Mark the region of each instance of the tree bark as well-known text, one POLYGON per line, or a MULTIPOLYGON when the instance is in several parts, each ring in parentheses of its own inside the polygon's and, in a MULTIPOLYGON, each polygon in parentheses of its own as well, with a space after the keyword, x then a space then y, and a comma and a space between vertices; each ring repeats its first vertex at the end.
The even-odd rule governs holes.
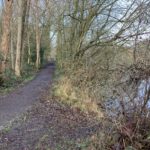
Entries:
POLYGON ((36 33, 36 68, 39 69, 40 65, 40 60, 41 62, 40 58, 40 54, 41 42, 41 33, 39 25, 39 15, 38 4, 38 0, 35 1, 36 5, 36 23, 35 27, 36 33))
POLYGON ((39 69, 40 65, 40 54, 41 40, 41 36, 39 27, 36 27, 36 68, 39 69))
POLYGON ((4 73, 6 69, 7 65, 7 59, 9 51, 10 41, 10 31, 11 33, 10 27, 12 15, 13 0, 5 0, 5 6, 3 14, 2 25, 2 37, 1 48, 0 52, 1 50, 0 66, 0 73, 4 73))
POLYGON ((27 44, 26 43, 24 39, 22 48, 21 61, 21 71, 24 67, 24 63, 25 65, 24 60, 25 55, 26 51, 25 53, 26 49, 25 50, 26 46, 27 45, 28 47, 28 32, 30 32, 29 29, 29 23, 28 25, 29 21, 29 16, 30 8, 31 0, 25 0, 27 1, 25 5, 26 5, 26 11, 24 12, 25 14, 24 22, 26 26, 24 30, 23 39, 26 38, 27 42, 27 44))
POLYGON ((18 27, 17 40, 17 44, 16 55, 15 70, 15 75, 17 76, 21 76, 21 52, 23 44, 23 39, 24 29, 24 25, 26 12, 27 0, 19 0, 18 2, 19 6, 19 10, 18 21, 18 27))
POLYGON ((10 50, 11 60, 11 67, 13 71, 15 68, 15 64, 14 60, 15 62, 14 55, 14 43, 12 33, 11 36, 11 46, 10 50))
POLYGON ((28 40, 27 38, 28 42, 28 66, 30 64, 31 54, 31 50, 30 41, 30 37, 29 32, 27 36, 28 40))

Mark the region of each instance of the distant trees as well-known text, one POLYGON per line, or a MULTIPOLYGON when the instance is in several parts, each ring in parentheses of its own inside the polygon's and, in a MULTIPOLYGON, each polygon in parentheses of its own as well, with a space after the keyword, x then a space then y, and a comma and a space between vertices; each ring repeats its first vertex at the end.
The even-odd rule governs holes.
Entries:
POLYGON ((4 74, 6 70, 10 70, 15 73, 16 76, 20 77, 22 73, 27 67, 25 66, 31 66, 36 67, 38 70, 42 64, 50 59, 51 42, 53 38, 55 38, 56 37, 50 35, 55 32, 54 25, 53 27, 54 22, 49 21, 54 20, 52 15, 54 7, 56 7, 50 4, 53 4, 53 0, 50 1, 46 0, 4 0, 4 5, 1 5, 1 10, 3 10, 0 17, 0 21, 2 24, 2 29, 1 27, 2 32, 1 39, 0 44, 1 42, 0 55, 0 72, 4 74))
MULTIPOLYGON (((140 35, 144 35, 147 33, 146 28, 148 24, 148 13, 150 4, 148 0, 143 0, 139 1, 133 0, 124 0, 121 4, 121 0, 70 0, 63 0, 59 1, 49 0, 19 0, 9 1, 5 0, 2 16, 2 25, 1 46, 1 73, 6 69, 6 62, 8 62, 8 66, 15 72, 16 76, 21 76, 21 72, 28 66, 32 65, 38 69, 44 61, 50 60, 50 51, 57 50, 57 58, 61 65, 66 63, 70 66, 78 65, 79 62, 86 65, 94 61, 97 67, 104 64, 99 64, 101 58, 97 57, 105 55, 112 57, 111 54, 115 52, 110 47, 123 47, 121 48, 129 47, 134 49, 134 57, 136 57, 137 48, 135 46, 139 39, 140 35), (110 51, 103 51, 104 47, 110 51)), ((106 63, 108 69, 108 62, 113 59, 103 61, 109 61, 106 63)))

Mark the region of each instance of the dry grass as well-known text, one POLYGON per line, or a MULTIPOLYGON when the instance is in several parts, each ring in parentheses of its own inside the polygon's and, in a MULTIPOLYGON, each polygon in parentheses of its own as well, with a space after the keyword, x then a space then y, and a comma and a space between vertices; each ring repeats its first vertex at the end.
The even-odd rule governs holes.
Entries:
POLYGON ((90 97, 89 96, 88 90, 85 86, 85 88, 79 88, 73 85, 71 79, 66 77, 61 77, 57 82, 57 83, 54 88, 55 89, 54 92, 55 96, 59 97, 59 99, 63 102, 68 104, 73 107, 78 108, 88 114, 89 113, 93 113, 99 117, 103 117, 103 114, 99 108, 96 102, 90 97))

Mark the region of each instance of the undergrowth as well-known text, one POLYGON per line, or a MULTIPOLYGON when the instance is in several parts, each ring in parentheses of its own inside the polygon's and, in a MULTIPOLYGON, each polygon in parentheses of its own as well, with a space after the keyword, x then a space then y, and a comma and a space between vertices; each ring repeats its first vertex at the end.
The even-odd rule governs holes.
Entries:
POLYGON ((77 65, 80 67, 73 68, 75 67, 64 66, 61 68, 67 68, 65 71, 57 70, 57 74, 61 73, 56 80, 56 83, 54 89, 54 93, 58 98, 61 102, 66 103, 72 107, 78 108, 87 114, 92 112, 98 117, 100 117, 102 125, 101 128, 101 132, 98 131, 96 134, 83 140, 78 143, 74 143, 74 147, 78 146, 82 149, 93 150, 150 150, 150 122, 149 109, 147 109, 146 105, 150 99, 150 88, 147 87, 147 91, 143 94, 145 94, 142 105, 137 105, 134 101, 136 100, 137 90, 137 86, 142 82, 140 81, 149 79, 150 73, 149 69, 149 65, 139 62, 137 63, 129 66, 119 67, 115 70, 114 75, 112 72, 111 76, 103 74, 102 76, 101 72, 97 73, 93 68, 90 72, 90 67, 88 71, 81 65, 77 65), (102 90, 105 85, 109 85, 110 82, 107 82, 111 79, 113 81, 110 83, 115 83, 114 88, 111 89, 111 85, 109 88, 104 88, 104 91, 109 93, 109 89, 113 91, 115 87, 115 92, 116 93, 112 93, 120 99, 120 110, 115 110, 119 115, 115 117, 110 117, 105 110, 104 105, 106 101, 103 101, 101 96, 102 90), (122 98, 124 94, 130 94, 130 99, 128 103, 122 98), (132 106, 132 109, 129 113, 129 108, 131 108, 127 106, 132 106), (100 76, 101 81, 96 75, 97 74, 100 76), (104 82, 104 86, 100 83, 104 82), (120 93, 120 91, 124 91, 120 93))
POLYGON ((12 70, 8 69, 5 71, 4 76, 3 74, 0 78, 0 93, 3 94, 7 93, 11 91, 16 88, 16 87, 29 81, 33 79, 36 72, 35 68, 34 70, 32 66, 28 66, 22 73, 21 77, 16 77, 16 76, 12 70))
POLYGON ((57 69, 55 77, 54 94, 54 96, 58 97, 58 99, 62 102, 71 106, 79 109, 84 112, 88 114, 88 113, 92 113, 98 117, 99 118, 103 117, 103 113, 101 109, 98 106, 96 102, 92 97, 90 97, 89 89, 86 86, 78 84, 79 83, 75 82, 76 78, 73 78, 74 74, 72 74, 69 76, 63 73, 63 71, 57 69))

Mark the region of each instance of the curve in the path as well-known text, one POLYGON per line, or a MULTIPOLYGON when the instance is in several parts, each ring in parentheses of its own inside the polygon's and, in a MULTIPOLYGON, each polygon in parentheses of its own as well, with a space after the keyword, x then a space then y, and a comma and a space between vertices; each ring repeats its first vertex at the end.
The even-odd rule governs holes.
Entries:
POLYGON ((55 66, 52 63, 48 65, 39 72, 35 78, 35 79, 21 87, 17 89, 11 93, 4 96, 0 96, 0 128, 5 125, 16 117, 20 115, 26 111, 30 106, 40 98, 43 93, 43 92, 47 90, 51 84, 52 79, 52 75, 54 71, 55 66))

